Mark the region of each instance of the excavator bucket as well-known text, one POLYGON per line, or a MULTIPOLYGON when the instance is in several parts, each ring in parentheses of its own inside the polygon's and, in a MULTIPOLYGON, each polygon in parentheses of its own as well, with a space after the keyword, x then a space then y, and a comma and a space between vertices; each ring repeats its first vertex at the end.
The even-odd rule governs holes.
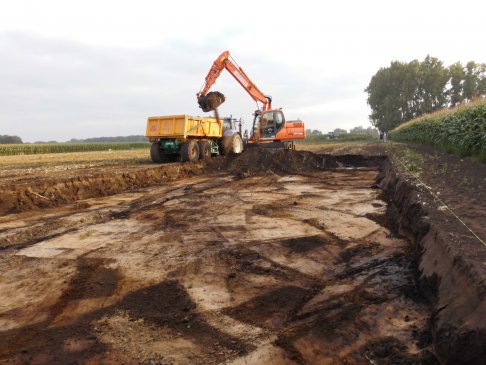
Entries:
POLYGON ((215 92, 210 92, 205 95, 201 95, 198 100, 198 103, 201 109, 205 112, 213 111, 214 110, 220 106, 225 100, 225 96, 221 93, 217 91, 213 91, 215 92))

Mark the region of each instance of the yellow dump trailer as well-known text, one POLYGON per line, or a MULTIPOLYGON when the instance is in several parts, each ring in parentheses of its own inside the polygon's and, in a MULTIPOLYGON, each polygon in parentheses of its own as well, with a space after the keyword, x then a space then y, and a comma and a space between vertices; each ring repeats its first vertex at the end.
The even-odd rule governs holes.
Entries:
POLYGON ((167 116, 149 117, 147 123, 146 135, 148 139, 172 138, 184 140, 188 138, 198 138, 217 139, 222 137, 222 133, 223 121, 215 118, 199 117, 187 115, 175 115, 173 116, 167 116))
POLYGON ((152 144, 151 149, 151 157, 152 161, 157 163, 173 161, 189 161, 193 162, 199 159, 205 159, 221 153, 240 153, 243 149, 243 145, 241 137, 241 133, 236 130, 234 122, 231 118, 220 119, 204 117, 199 117, 187 115, 173 115, 171 116, 165 116, 149 117, 147 121, 146 132, 146 136, 152 144))

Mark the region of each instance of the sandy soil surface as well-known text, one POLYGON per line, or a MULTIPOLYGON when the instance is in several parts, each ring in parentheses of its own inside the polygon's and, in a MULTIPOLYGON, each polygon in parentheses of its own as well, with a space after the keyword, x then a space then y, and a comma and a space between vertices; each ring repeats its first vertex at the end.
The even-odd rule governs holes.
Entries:
MULTIPOLYGON (((339 166, 333 161, 310 154, 250 154, 244 159, 215 162, 211 165, 189 164, 184 174, 157 184, 111 195, 65 202, 58 206, 36 206, 0 217, 0 364, 38 364, 69 363, 98 364, 401 364, 435 363, 428 324, 430 308, 417 290, 407 241, 392 234, 385 226, 386 205, 376 188, 377 167, 325 169, 326 165, 339 166)), ((28 185, 35 194, 40 176, 20 177, 11 183, 28 185)), ((104 179, 115 183, 109 168, 104 179)), ((125 166, 125 174, 137 175, 125 166)), ((66 170, 68 180, 74 171, 66 170)))

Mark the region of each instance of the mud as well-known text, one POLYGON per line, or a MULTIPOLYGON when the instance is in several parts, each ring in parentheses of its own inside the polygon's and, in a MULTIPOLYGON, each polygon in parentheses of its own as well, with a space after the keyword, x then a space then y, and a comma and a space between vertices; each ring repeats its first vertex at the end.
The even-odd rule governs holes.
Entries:
POLYGON ((433 257, 436 234, 405 182, 401 183, 383 157, 330 156, 301 152, 260 150, 256 148, 239 155, 192 164, 150 165, 87 171, 67 172, 42 177, 10 176, 2 191, 2 208, 8 214, 0 217, 0 363, 13 364, 297 364, 403 364, 480 363, 482 338, 463 325, 478 320, 473 307, 481 301, 476 290, 467 291, 471 304, 458 315, 459 304, 450 301, 457 293, 444 270, 449 269, 458 277, 465 274, 442 252, 445 264, 435 271, 433 257), (63 194, 56 195, 56 187, 63 185, 63 194), (32 192, 50 199, 49 204, 32 192), (18 208, 19 199, 26 202, 18 208))

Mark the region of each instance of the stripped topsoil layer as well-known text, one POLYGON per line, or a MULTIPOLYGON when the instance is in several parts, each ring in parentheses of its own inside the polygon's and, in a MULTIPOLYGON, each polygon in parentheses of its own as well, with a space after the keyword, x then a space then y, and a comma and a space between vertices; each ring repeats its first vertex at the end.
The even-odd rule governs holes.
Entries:
MULTIPOLYGON (((0 188, 0 214, 33 211, 6 219, 0 229, 0 246, 4 246, 0 264, 5 275, 19 268, 35 271, 17 275, 19 296, 29 278, 46 275, 40 284, 45 289, 59 287, 59 296, 0 313, 0 318, 10 329, 1 334, 0 361, 7 363, 198 363, 272 363, 293 364, 316 363, 438 364, 483 364, 486 357, 485 328, 484 250, 459 223, 437 208, 437 202, 401 175, 388 160, 381 157, 315 155, 311 153, 252 149, 241 155, 190 164, 133 166, 73 171, 39 177, 18 177, 0 188), (344 219, 327 210, 339 201, 311 208, 315 199, 329 199, 344 188, 341 181, 376 188, 376 182, 364 177, 369 166, 381 166, 380 185, 389 204, 387 212, 371 212, 344 219), (386 227, 393 241, 393 232, 406 236, 412 245, 380 246, 375 236, 357 241, 346 237, 346 219, 349 229, 366 217, 368 223, 386 227), (301 211, 304 217, 300 226, 292 226, 295 216, 285 224, 291 230, 308 229, 308 233, 279 239, 270 238, 260 245, 262 231, 257 224, 273 224, 301 211), (156 338, 166 340, 165 351, 184 352, 191 342, 198 345, 192 357, 161 358, 157 350, 156 338), (119 219, 126 232, 114 237, 112 257, 100 243, 119 219), (215 226, 214 220, 222 220, 242 203, 253 205, 244 215, 244 222, 230 221, 215 226), (58 247, 67 235, 72 243, 92 240, 95 252, 83 248, 79 253, 58 247), (134 260, 134 272, 145 272, 146 279, 131 282, 123 266, 134 260), (39 260, 47 260, 51 272, 63 273, 66 279, 49 278, 50 272, 35 268, 39 260), (129 192, 114 197, 114 204, 105 207, 102 199, 95 204, 85 199, 129 192), (145 248, 128 261, 122 257, 129 254, 127 240, 145 248), (386 334, 398 321, 404 330, 404 337, 386 334), (196 303, 193 299, 201 294, 204 287, 210 292, 208 302, 196 303), (200 243, 182 238, 187 231, 199 232, 200 243), (220 174, 229 172, 236 178, 227 192, 224 188, 230 181, 220 174), (274 196, 272 203, 258 204, 258 196, 274 196), (214 204, 218 198, 227 200, 226 210, 214 204), (386 316, 379 328, 370 318, 386 316), (220 314, 229 328, 214 324, 220 314), (364 176, 345 166, 364 167, 364 176), (362 335, 375 331, 381 335, 363 340, 362 335), (219 309, 217 302, 227 295, 229 302, 219 309), (37 209, 47 212, 47 218, 36 218, 37 209), (313 262, 324 259, 324 272, 313 262), (287 190, 292 201, 281 200, 287 190), (320 215, 312 218, 311 210, 317 208, 320 215), (15 228, 22 219, 26 219, 25 227, 15 228), (220 275, 226 289, 218 288, 220 275), (51 250, 62 250, 51 259, 51 250), (158 298, 167 298, 162 308, 158 298), (243 237, 242 245, 232 245, 243 237), (206 173, 215 176, 205 181, 206 173), (15 320, 26 323, 16 327, 15 320), (263 278, 272 278, 264 286, 263 278), (268 338, 268 342, 250 339, 268 338)), ((369 205, 379 210, 383 205, 377 200, 369 205)))

